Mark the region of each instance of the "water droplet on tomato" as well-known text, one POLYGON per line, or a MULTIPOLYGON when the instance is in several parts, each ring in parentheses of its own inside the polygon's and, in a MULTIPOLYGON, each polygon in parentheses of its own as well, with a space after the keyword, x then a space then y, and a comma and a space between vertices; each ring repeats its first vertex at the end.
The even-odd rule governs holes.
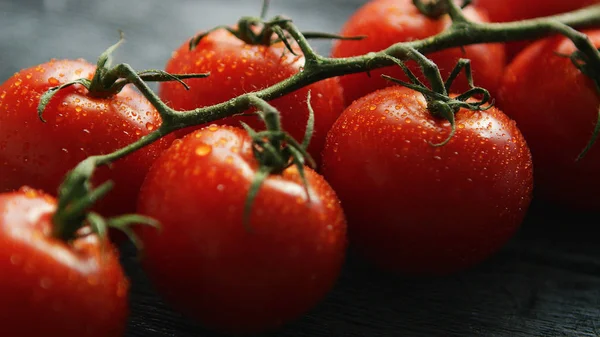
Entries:
POLYGON ((32 75, 31 73, 27 73, 26 75, 26 79, 31 79, 32 75))
POLYGON ((52 286, 52 281, 51 279, 47 277, 42 277, 40 281, 40 287, 44 289, 50 289, 52 286))
POLYGON ((68 149, 64 148, 60 149, 63 151, 61 152, 68 153, 69 152, 68 149))
POLYGON ((83 109, 79 106, 76 106, 75 109, 76 112, 81 112, 82 110, 83 109))
POLYGON ((6 91, 3 91, 1 95, 0 93, 0 99, 4 99, 6 95, 6 91))
POLYGON ((215 124, 211 124, 208 128, 209 131, 214 132, 218 130, 218 126, 215 124))
POLYGON ((155 125, 152 123, 148 122, 147 124, 146 122, 146 126, 147 130, 151 131, 155 129, 155 125))
POLYGON ((205 156, 211 153, 212 149, 213 148, 209 145, 205 144, 200 144, 202 145, 198 145, 195 150, 195 154, 199 156, 205 156))
POLYGON ((47 81, 49 85, 55 86, 59 84, 60 83, 59 80, 54 77, 49 77, 47 81))
POLYGON ((219 72, 223 72, 225 69, 226 65, 223 63, 219 62, 217 65, 217 71, 219 72))
POLYGON ((225 187, 223 184, 218 184, 217 186, 217 190, 220 191, 224 191, 225 187))
POLYGON ((410 124, 412 122, 410 118, 405 118, 404 122, 407 124, 410 124))
POLYGON ((10 256, 10 260, 11 264, 15 265, 16 266, 21 264, 23 260, 24 259, 20 256, 16 254, 14 254, 10 256))

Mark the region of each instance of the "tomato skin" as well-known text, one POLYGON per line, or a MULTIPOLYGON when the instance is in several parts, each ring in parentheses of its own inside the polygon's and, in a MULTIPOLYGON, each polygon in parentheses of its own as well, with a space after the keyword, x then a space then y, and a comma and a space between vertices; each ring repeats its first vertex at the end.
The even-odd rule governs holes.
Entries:
POLYGON ((346 224, 340 204, 334 192, 322 177, 309 168, 305 171, 311 192, 311 202, 307 203, 303 186, 296 168, 289 167, 282 174, 268 177, 260 189, 254 202, 250 224, 252 232, 247 231, 242 223, 243 207, 252 180, 257 169, 257 163, 252 154, 251 141, 244 130, 228 126, 211 125, 190 134, 174 143, 153 165, 142 187, 138 211, 162 222, 162 232, 140 229, 139 233, 145 248, 144 268, 159 291, 178 310, 200 321, 208 327, 220 331, 239 334, 270 330, 298 317, 314 306, 330 289, 337 278, 345 255, 346 239, 346 224))
MULTIPOLYGON (((337 41, 334 45, 332 51, 332 57, 347 57, 360 55, 385 49, 394 43, 422 39, 438 34, 448 28, 451 23, 449 17, 445 16, 437 20, 433 20, 420 13, 410 0, 373 0, 368 2, 352 15, 341 30, 341 35, 350 36, 364 35, 368 37, 360 41, 337 41)), ((474 84, 488 89, 493 96, 498 86, 505 64, 504 47, 500 44, 480 44, 465 47, 466 54, 462 52, 460 48, 453 48, 425 55, 437 64, 444 79, 449 75, 460 58, 467 58, 471 60, 474 84)), ((382 73, 399 79, 408 80, 399 66, 394 66, 371 71, 370 77, 365 73, 341 76, 340 81, 343 88, 346 105, 359 98, 378 89, 394 84, 380 77, 382 73)), ((479 22, 487 22, 486 16, 473 8, 468 8, 463 11, 469 19, 479 22)), ((465 77, 462 73, 451 88, 451 92, 462 92, 468 89, 468 84, 465 77)), ((420 79, 425 80, 417 64, 413 61, 408 61, 407 65, 420 79)))
MULTIPOLYGON (((159 95, 168 105, 178 110, 188 110, 220 103, 245 93, 259 90, 275 84, 299 72, 304 64, 304 56, 296 49, 298 56, 292 55, 281 42, 270 47, 246 44, 225 30, 217 30, 207 35, 193 51, 189 51, 187 41, 175 51, 165 68, 167 72, 178 73, 194 73, 211 72, 208 78, 186 80, 192 89, 186 90, 178 83, 160 83, 159 95)), ((344 108, 342 92, 337 77, 320 81, 269 102, 281 112, 283 128, 299 141, 303 139, 309 113, 306 102, 308 91, 311 91, 311 104, 315 112, 314 134, 308 149, 312 156, 318 160, 328 130, 344 108)), ((265 130, 264 123, 256 116, 236 116, 217 121, 214 123, 240 127, 240 121, 244 121, 256 130, 265 130)), ((200 127, 183 129, 178 135, 182 136, 200 127)))
POLYGON ((91 337, 123 337, 128 314, 128 295, 129 284, 119 263, 118 251, 111 245, 103 247, 97 236, 91 235, 77 239, 70 245, 50 236, 52 226, 51 217, 57 206, 53 197, 29 188, 23 188, 18 191, 0 194, 0 276, 0 284, 2 303, 0 310, 0 332, 1 336, 22 337, 45 336, 50 337, 80 336, 91 337))
POLYGON ((532 181, 532 166, 529 150, 514 122, 496 108, 475 112, 462 109, 456 114, 457 130, 452 139, 445 146, 435 147, 428 142, 438 143, 447 138, 450 128, 449 123, 431 116, 427 111, 424 96, 411 90, 396 86, 379 90, 356 101, 345 110, 329 132, 323 155, 323 173, 338 195, 346 212, 351 246, 376 265, 384 269, 407 274, 440 275, 451 273, 473 266, 498 250, 514 233, 522 221, 531 199, 532 181))
MULTIPOLYGON (((571 0, 567 1, 563 0, 505 0, 501 1, 495 0, 475 0, 473 3, 474 6, 481 9, 486 12, 491 22, 508 22, 535 18, 554 15, 571 11, 586 7, 591 5, 600 3, 600 0, 571 0)), ((506 44, 507 59, 511 60, 532 41, 515 41, 506 44)))
MULTIPOLYGON (((84 86, 76 85, 59 90, 45 109, 43 116, 47 122, 43 123, 38 119, 37 111, 40 95, 52 87, 83 77, 91 78, 95 70, 94 66, 82 60, 53 60, 46 63, 18 72, 0 86, 0 192, 11 191, 27 184, 55 194, 66 173, 88 156, 108 153, 127 145, 160 126, 160 116, 148 101, 128 86, 112 98, 91 98, 84 86)), ((112 168, 104 167, 98 170, 94 181, 102 182, 109 179, 114 180, 116 186, 106 198, 99 203, 98 210, 104 215, 115 215, 134 211, 137 195, 145 174, 152 162, 170 143, 175 137, 167 137, 115 163, 112 168)))
MULTIPOLYGON (((576 162, 577 157, 589 141, 597 118, 600 97, 592 80, 573 66, 570 60, 555 53, 570 55, 576 50, 573 44, 563 37, 559 36, 545 39, 532 44, 520 53, 506 71, 499 94, 499 106, 512 118, 516 120, 531 149, 535 168, 536 194, 550 202, 581 210, 598 210, 599 201, 600 179, 597 174, 600 169, 600 148, 596 143, 581 161, 576 162)), ((594 45, 600 48, 600 30, 585 31, 594 45)))

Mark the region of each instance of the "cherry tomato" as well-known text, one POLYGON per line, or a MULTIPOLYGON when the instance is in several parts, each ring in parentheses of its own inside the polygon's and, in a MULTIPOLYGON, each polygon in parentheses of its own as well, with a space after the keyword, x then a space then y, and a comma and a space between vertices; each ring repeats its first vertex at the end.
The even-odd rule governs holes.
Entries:
MULTIPOLYGON (((301 71, 305 61, 300 51, 296 51, 299 56, 292 55, 282 43, 267 46, 247 44, 225 30, 217 30, 204 37, 194 50, 190 51, 187 41, 176 51, 166 65, 166 71, 177 73, 194 73, 211 72, 208 78, 187 80, 192 90, 185 90, 180 84, 161 83, 159 89, 160 97, 176 110, 188 110, 220 103, 245 93, 259 90, 275 84, 301 71)), ((281 112, 283 128, 299 141, 303 139, 309 113, 306 102, 308 91, 311 90, 311 104, 315 113, 314 135, 308 150, 313 157, 318 159, 328 130, 343 109, 343 97, 337 77, 320 81, 270 102, 276 108, 281 112)), ((255 116, 237 117, 222 119, 216 123, 240 127, 240 120, 257 130, 265 129, 262 120, 255 116)), ((189 128, 177 134, 183 135, 197 128, 189 128)))
MULTIPOLYGON (((373 0, 368 2, 350 17, 341 30, 341 34, 347 36, 367 35, 365 39, 359 41, 339 40, 332 48, 332 57, 347 57, 360 55, 385 49, 394 43, 422 39, 438 34, 448 28, 451 22, 449 17, 445 16, 437 20, 431 19, 420 13, 410 0, 373 0)), ((465 47, 465 53, 459 48, 453 48, 426 55, 439 66, 442 75, 445 79, 453 69, 460 58, 467 58, 471 60, 475 85, 484 87, 494 94, 501 78, 505 64, 504 47, 500 44, 479 44, 465 47)), ((393 84, 379 76, 385 74, 399 79, 408 80, 398 66, 371 71, 370 76, 364 73, 343 76, 339 79, 344 91, 345 100, 347 105, 366 94, 393 84)), ((479 22, 487 21, 486 15, 473 8, 468 8, 463 11, 469 19, 479 22)), ((461 74, 451 89, 455 92, 463 92, 469 88, 465 76, 461 74)), ((420 79, 425 80, 418 66, 413 60, 406 64, 420 79)))
MULTIPOLYGON (((108 98, 94 98, 82 85, 75 85, 59 90, 46 107, 43 116, 47 122, 40 121, 36 112, 40 96, 49 89, 80 78, 91 78, 95 70, 94 66, 82 60, 54 60, 19 72, 0 85, 0 191, 12 191, 25 184, 55 193, 66 173, 87 156, 108 153, 125 146, 160 126, 161 120, 156 110, 143 96, 127 86, 118 94, 108 98)), ((96 180, 100 182, 110 179, 115 181, 115 189, 99 205, 98 210, 105 215, 114 215, 134 211, 138 192, 148 168, 161 151, 167 148, 174 137, 169 136, 117 162, 110 168, 105 167, 98 170, 96 180)))
MULTIPOLYGON (((571 11, 595 4, 600 3, 600 0, 505 0, 500 1, 496 0, 475 0, 473 3, 475 7, 480 8, 488 14, 490 21, 495 22, 505 22, 522 20, 535 18, 554 15, 571 11)), ((513 59, 517 53, 527 46, 531 41, 508 42, 506 50, 508 59, 513 59)))
POLYGON ((346 239, 346 224, 340 204, 334 192, 322 177, 309 168, 305 168, 310 194, 309 201, 297 169, 291 166, 281 173, 269 176, 262 185, 253 204, 247 229, 243 222, 243 211, 250 185, 258 169, 257 161, 253 156, 251 139, 242 129, 226 126, 212 125, 196 131, 175 142, 153 165, 142 186, 139 203, 139 212, 159 220, 162 225, 162 232, 140 229, 140 236, 145 248, 144 266, 157 288, 174 307, 216 330, 232 333, 250 333, 273 329, 303 314, 312 307, 327 293, 337 278, 345 255, 346 239))
MULTIPOLYGON (((600 149, 598 143, 579 161, 575 160, 589 141, 597 119, 600 97, 592 80, 577 69, 568 58, 556 54, 570 55, 576 50, 571 41, 561 36, 557 36, 534 43, 521 52, 507 69, 500 89, 498 102, 503 110, 512 118, 516 120, 531 149, 535 170, 536 194, 548 201, 583 210, 600 210, 600 178, 597 173, 600 169, 600 149)), ((586 32, 595 46, 600 48, 600 29, 586 32)))
POLYGON ((102 243, 96 235, 88 235, 67 243, 51 236, 53 226, 51 218, 56 209, 56 202, 53 197, 29 188, 21 188, 17 192, 0 193, 0 284, 2 303, 0 310, 0 331, 2 336, 21 337, 45 336, 50 337, 80 336, 93 337, 123 337, 128 314, 128 295, 129 284, 120 265, 117 250, 107 242, 102 243))
POLYGON ((457 271, 475 265, 499 249, 511 237, 522 221, 531 199, 532 181, 532 166, 529 149, 514 122, 496 108, 478 112, 462 109, 456 115, 456 133, 446 145, 435 147, 430 143, 439 143, 447 138, 451 128, 447 121, 432 117, 426 108, 425 98, 421 94, 406 88, 396 86, 382 89, 357 100, 344 111, 328 134, 323 155, 323 173, 338 195, 346 212, 351 245, 376 265, 384 269, 402 273, 440 275, 457 271))

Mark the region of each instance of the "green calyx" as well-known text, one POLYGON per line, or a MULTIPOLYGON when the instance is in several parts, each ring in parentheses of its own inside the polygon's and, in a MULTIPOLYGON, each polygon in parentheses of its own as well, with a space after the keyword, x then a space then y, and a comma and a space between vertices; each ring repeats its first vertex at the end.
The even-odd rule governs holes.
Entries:
POLYGON ((70 242, 84 235, 97 234, 102 240, 106 239, 109 227, 122 231, 141 251, 142 246, 140 241, 134 233, 131 227, 136 224, 141 224, 159 228, 159 223, 151 218, 136 214, 128 214, 110 218, 105 218, 90 209, 112 189, 114 185, 112 181, 107 181, 96 188, 92 187, 91 179, 96 167, 94 156, 83 161, 67 174, 58 191, 58 201, 57 210, 53 216, 53 236, 66 242, 70 242), (91 230, 82 234, 81 229, 87 227, 91 230))
POLYGON ((473 82, 470 60, 461 58, 445 82, 442 82, 440 73, 436 66, 431 64, 423 55, 413 50, 412 56, 419 62, 431 85, 432 89, 428 87, 414 75, 410 69, 402 62, 394 58, 395 63, 400 66, 411 82, 410 83, 399 80, 386 75, 382 75, 383 78, 411 89, 419 92, 424 95, 429 112, 435 117, 445 119, 450 123, 451 129, 450 133, 446 139, 440 143, 431 143, 432 146, 442 146, 448 143, 454 135, 456 131, 455 120, 455 114, 462 108, 478 111, 490 109, 493 105, 489 92, 485 89, 481 87, 476 87, 473 82), (454 98, 449 96, 450 89, 454 81, 463 69, 465 69, 465 73, 468 83, 470 89, 454 98), (481 98, 472 100, 475 96, 481 96, 481 98))
POLYGON ((314 129, 314 111, 310 103, 310 92, 309 90, 307 101, 309 116, 303 140, 301 144, 281 129, 280 114, 276 109, 265 101, 255 96, 251 97, 251 104, 258 109, 257 113, 266 125, 266 130, 258 132, 241 121, 243 128, 247 131, 253 142, 253 153, 260 166, 252 182, 245 202, 243 219, 244 225, 248 231, 252 230, 249 225, 252 206, 260 188, 267 177, 272 174, 279 174, 292 165, 296 166, 305 189, 308 201, 310 196, 307 180, 305 176, 304 167, 306 163, 312 167, 316 166, 314 160, 307 151, 314 129))
MULTIPOLYGON (((76 84, 84 86, 87 90, 90 97, 103 98, 109 97, 118 94, 126 85, 131 83, 131 79, 122 77, 122 67, 111 67, 112 54, 124 41, 124 36, 121 31, 119 41, 105 50, 99 57, 96 66, 96 70, 92 79, 82 78, 51 88, 41 95, 37 110, 39 119, 44 122, 43 113, 46 107, 54 96, 58 91, 76 84)), ((190 87, 182 81, 185 79, 198 78, 205 78, 210 74, 171 74, 161 70, 151 69, 137 72, 139 79, 146 81, 162 82, 169 81, 178 81, 187 91, 190 87)))
MULTIPOLYGON (((237 28, 233 28, 229 26, 221 25, 193 37, 189 42, 189 50, 195 49, 202 39, 215 30, 224 29, 248 45, 260 45, 269 46, 279 42, 283 42, 287 50, 294 55, 297 55, 289 42, 294 40, 286 30, 285 26, 293 20, 280 16, 276 16, 270 20, 265 20, 270 1, 264 0, 260 17, 256 17, 246 16, 239 19, 237 24, 237 28)), ((365 38, 365 36, 358 36, 346 37, 335 34, 316 32, 303 32, 304 39, 329 39, 352 40, 359 40, 365 38)))

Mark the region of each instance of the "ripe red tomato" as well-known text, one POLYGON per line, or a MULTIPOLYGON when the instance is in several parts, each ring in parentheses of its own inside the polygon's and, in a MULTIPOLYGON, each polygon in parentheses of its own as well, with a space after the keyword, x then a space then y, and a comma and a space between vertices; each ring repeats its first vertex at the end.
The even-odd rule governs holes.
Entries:
MULTIPOLYGON (((596 143, 581 161, 576 162, 577 157, 589 141, 597 118, 600 98, 593 81, 578 70, 568 58, 556 55, 555 53, 570 55, 576 50, 571 41, 561 36, 557 36, 534 43, 521 52, 507 69, 500 89, 498 102, 510 117, 516 120, 531 149, 535 168, 536 194, 552 202, 579 209, 600 210, 600 178, 597 174, 600 170, 600 145, 596 143)), ((600 29, 586 32, 596 47, 600 47, 600 29)))
POLYGON ((211 125, 176 141, 153 165, 142 187, 139 204, 139 212, 158 219, 162 225, 162 232, 140 229, 139 233, 145 248, 144 266, 157 288, 175 308, 200 321, 210 328, 231 333, 250 333, 273 329, 303 314, 317 303, 330 289, 337 278, 345 255, 346 239, 346 224, 340 204, 334 192, 321 176, 307 167, 305 172, 310 188, 310 202, 306 197, 305 190, 296 167, 290 167, 280 174, 269 176, 262 185, 253 204, 249 225, 252 231, 247 230, 242 220, 244 205, 251 184, 258 168, 249 136, 239 128, 211 125))
MULTIPOLYGON (((595 4, 600 3, 600 0, 504 0, 474 0, 474 6, 481 9, 487 13, 491 22, 505 22, 522 20, 535 18, 554 15, 571 11, 595 4)), ((507 43, 507 59, 513 59, 517 53, 527 46, 531 41, 520 41, 507 43)))
MULTIPOLYGON (((117 95, 107 98, 93 98, 82 85, 75 85, 59 90, 44 111, 45 124, 38 119, 37 108, 41 94, 51 88, 83 77, 91 79, 95 70, 94 66, 82 60, 54 60, 19 72, 0 85, 0 192, 15 190, 25 183, 55 194, 65 174, 87 156, 108 153, 127 145, 160 126, 161 120, 157 112, 149 102, 132 88, 126 87, 117 95)), ((111 168, 106 167, 99 169, 95 181, 101 182, 111 178, 116 183, 115 190, 100 202, 98 210, 106 215, 114 215, 134 211, 137 195, 145 174, 152 162, 162 150, 169 146, 174 137, 169 136, 115 163, 111 168)))
POLYGON ((50 337, 80 336, 93 337, 123 337, 128 314, 128 295, 129 284, 119 263, 117 250, 108 243, 104 246, 96 235, 90 235, 76 239, 71 243, 66 243, 51 236, 52 226, 51 218, 56 209, 55 199, 43 193, 27 188, 23 188, 18 191, 0 194, 0 288, 2 292, 2 305, 0 309, 0 330, 2 336, 21 337, 45 336, 50 337))
MULTIPOLYGON (((282 42, 268 46, 247 44, 225 30, 217 30, 204 37, 194 50, 190 51, 187 41, 176 51, 166 65, 166 72, 184 73, 211 72, 208 78, 186 80, 192 89, 186 91, 180 84, 161 83, 159 89, 160 97, 176 110, 188 110, 220 103, 245 93, 259 90, 275 84, 301 71, 304 64, 304 57, 298 51, 299 57, 288 52, 282 42)), ((315 112, 314 134, 308 150, 314 158, 319 158, 327 132, 343 109, 343 98, 338 79, 334 78, 320 81, 270 102, 276 108, 281 112, 283 128, 299 141, 303 139, 309 113, 306 102, 307 94, 311 90, 311 104, 315 112)), ((237 117, 222 119, 216 123, 240 127, 239 121, 244 121, 256 130, 264 130, 264 123, 256 116, 237 117)), ((178 134, 183 136, 198 127, 184 130, 178 134)))
POLYGON ((461 109, 456 115, 457 132, 445 146, 433 147, 430 142, 439 143, 448 137, 450 126, 447 121, 432 117, 426 108, 425 98, 419 93, 406 88, 396 86, 382 89, 357 100, 344 111, 329 132, 323 154, 323 174, 339 196, 346 213, 351 244, 372 262, 382 268, 409 274, 444 274, 454 272, 476 264, 495 252, 511 237, 522 221, 531 199, 532 181, 532 167, 529 149, 514 122, 496 108, 478 112, 461 109))
MULTIPOLYGON (((426 38, 439 33, 448 28, 451 22, 448 16, 435 20, 431 19, 420 13, 410 0, 372 0, 362 7, 348 20, 342 29, 341 34, 347 36, 367 35, 365 39, 358 41, 342 40, 335 43, 332 50, 332 57, 349 57, 382 50, 397 42, 409 41, 426 38)), ((450 73, 460 58, 467 58, 471 60, 475 85, 488 89, 494 96, 505 65, 504 47, 500 44, 479 44, 465 47, 466 54, 458 47, 426 55, 439 66, 442 75, 445 79, 450 73)), ((399 79, 408 80, 399 67, 395 66, 372 71, 370 77, 365 73, 342 76, 340 80, 344 91, 345 100, 347 105, 366 94, 393 84, 379 76, 385 74, 399 79)), ((487 21, 486 16, 474 8, 467 8, 464 12, 469 19, 479 22, 487 21)), ((462 73, 452 87, 453 92, 461 92, 468 89, 468 84, 465 77, 462 73)), ((420 79, 424 80, 420 70, 413 60, 406 64, 420 79)))

